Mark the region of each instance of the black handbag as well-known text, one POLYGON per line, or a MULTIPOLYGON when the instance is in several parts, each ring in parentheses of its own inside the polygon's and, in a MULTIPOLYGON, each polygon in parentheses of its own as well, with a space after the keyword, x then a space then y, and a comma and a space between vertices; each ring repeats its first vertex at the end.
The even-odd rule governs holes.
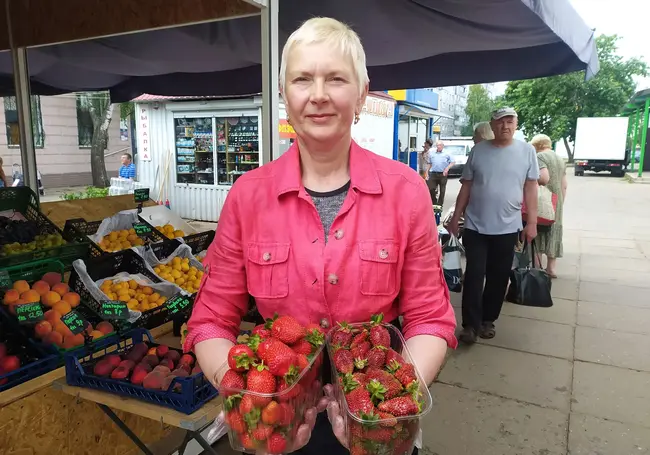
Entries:
POLYGON ((551 291, 552 282, 550 277, 545 270, 536 267, 533 260, 536 256, 535 241, 530 244, 525 243, 521 253, 516 253, 515 260, 515 265, 511 271, 510 276, 510 284, 506 296, 508 302, 525 306, 548 308, 553 306, 551 291))

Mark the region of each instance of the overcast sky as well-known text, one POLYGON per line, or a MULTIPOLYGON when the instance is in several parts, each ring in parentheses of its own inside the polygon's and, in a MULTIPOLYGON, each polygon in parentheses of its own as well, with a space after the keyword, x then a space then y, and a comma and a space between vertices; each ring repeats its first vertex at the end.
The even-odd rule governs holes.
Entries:
MULTIPOLYGON (((647 30, 647 24, 650 19, 650 0, 569 0, 590 28, 595 28, 597 34, 605 34, 609 35, 616 34, 622 38, 618 41, 619 53, 626 58, 636 57, 643 58, 650 66, 650 34, 647 30)), ((650 78, 638 79, 638 90, 650 88, 650 78)), ((500 92, 505 90, 505 83, 499 84, 500 92)))

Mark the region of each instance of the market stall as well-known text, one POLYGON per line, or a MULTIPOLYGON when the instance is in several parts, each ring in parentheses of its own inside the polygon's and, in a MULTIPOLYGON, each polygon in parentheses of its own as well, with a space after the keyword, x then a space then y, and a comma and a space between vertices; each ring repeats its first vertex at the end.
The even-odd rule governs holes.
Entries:
MULTIPOLYGON (((141 120, 137 135, 138 142, 147 153, 138 153, 139 184, 151 188, 153 198, 169 202, 173 210, 185 218, 207 221, 217 221, 227 194, 232 185, 241 175, 264 164, 264 147, 260 128, 262 99, 258 96, 243 98, 220 99, 176 97, 164 97, 144 95, 136 99, 136 108, 141 120)), ((362 146, 384 157, 393 158, 394 137, 393 137, 395 102, 391 96, 381 92, 372 92, 367 98, 358 122, 352 129, 353 138, 362 146)), ((277 154, 285 153, 296 134, 288 123, 284 105, 280 103, 277 154)))

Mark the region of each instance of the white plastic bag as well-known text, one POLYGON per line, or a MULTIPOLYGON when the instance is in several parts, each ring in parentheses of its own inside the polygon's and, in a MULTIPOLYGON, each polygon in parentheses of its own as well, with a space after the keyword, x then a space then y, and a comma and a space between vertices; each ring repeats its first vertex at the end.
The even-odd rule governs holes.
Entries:
POLYGON ((150 248, 139 249, 138 253, 142 255, 149 266, 154 267, 163 264, 167 264, 172 261, 173 258, 177 257, 184 258, 188 258, 190 265, 195 267, 199 270, 204 271, 203 265, 198 261, 192 253, 191 247, 184 243, 179 245, 176 250, 166 258, 160 259, 156 256, 150 248), (144 252, 141 254, 140 251, 144 252))
POLYGON ((114 231, 124 230, 128 230, 132 228, 134 224, 139 222, 137 210, 129 210, 125 211, 119 212, 111 217, 104 219, 100 225, 97 231, 94 235, 89 235, 90 239, 94 242, 98 244, 101 242, 104 236, 114 231))
POLYGON ((461 254, 463 251, 463 247, 455 236, 451 235, 449 241, 442 247, 443 255, 443 269, 446 282, 450 291, 460 293, 462 290, 462 277, 463 273, 462 269, 461 254))

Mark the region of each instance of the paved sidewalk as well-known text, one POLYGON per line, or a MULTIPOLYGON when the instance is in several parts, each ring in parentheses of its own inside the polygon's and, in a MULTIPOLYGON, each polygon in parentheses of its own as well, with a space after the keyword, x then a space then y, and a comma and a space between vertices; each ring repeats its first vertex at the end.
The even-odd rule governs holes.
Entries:
MULTIPOLYGON (((650 454, 650 192, 645 185, 632 185, 622 179, 600 176, 574 177, 571 173, 565 210, 564 257, 558 261, 558 279, 553 282, 554 307, 549 309, 530 309, 506 303, 497 325, 497 337, 468 348, 463 347, 451 354, 432 391, 435 407, 424 423, 424 455, 632 455, 650 454)), ((454 306, 460 310, 460 295, 452 295, 454 306)))

